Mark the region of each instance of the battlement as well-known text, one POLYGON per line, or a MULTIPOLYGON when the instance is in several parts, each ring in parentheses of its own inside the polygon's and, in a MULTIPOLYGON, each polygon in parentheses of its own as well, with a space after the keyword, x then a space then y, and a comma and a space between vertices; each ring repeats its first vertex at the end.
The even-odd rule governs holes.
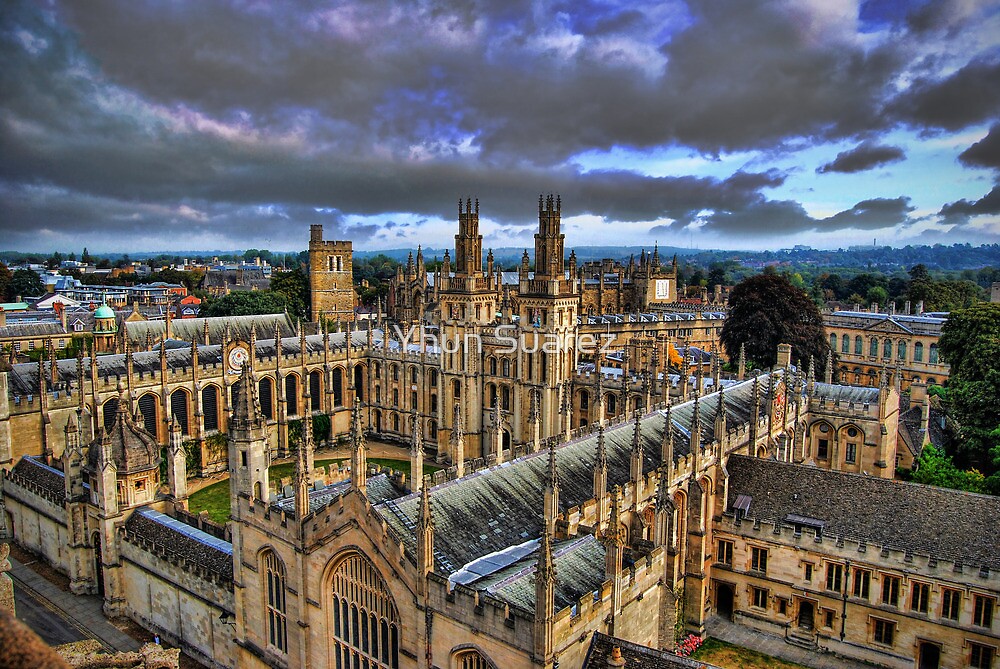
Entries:
POLYGON ((750 517, 739 519, 732 513, 726 512, 722 517, 720 531, 786 546, 797 551, 813 551, 821 554, 826 559, 840 559, 854 563, 862 562, 876 567, 953 582, 963 582, 1000 591, 1000 572, 990 570, 986 565, 967 565, 934 555, 905 550, 884 544, 870 543, 862 539, 839 536, 825 535, 820 531, 807 527, 797 531, 794 526, 781 522, 768 521, 750 517))

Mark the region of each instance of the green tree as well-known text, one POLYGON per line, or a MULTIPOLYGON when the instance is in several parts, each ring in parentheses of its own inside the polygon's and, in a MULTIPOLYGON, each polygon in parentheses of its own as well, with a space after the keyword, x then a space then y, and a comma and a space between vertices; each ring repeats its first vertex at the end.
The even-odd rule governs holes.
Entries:
POLYGON ((914 482, 977 493, 987 493, 987 484, 985 476, 976 469, 964 470, 957 467, 952 458, 932 444, 928 444, 922 450, 912 477, 914 482))
POLYGON ((959 460, 982 470, 990 479, 990 487, 995 491, 1000 491, 1000 386, 1000 320, 1000 303, 981 303, 968 308, 952 312, 943 326, 939 344, 942 359, 950 365, 948 396, 948 411, 959 426, 959 439, 955 453, 959 460))
POLYGON ((248 291, 246 292, 234 292, 216 299, 211 300, 201 307, 200 316, 207 317, 253 315, 282 313, 286 310, 287 300, 282 294, 269 291, 248 291))
POLYGON ((719 336, 730 360, 738 357, 741 345, 745 345, 746 357, 757 366, 766 368, 775 365, 778 344, 785 343, 792 345, 793 359, 805 361, 814 356, 819 366, 831 353, 820 312, 807 293, 791 284, 786 276, 771 273, 752 276, 739 283, 731 292, 729 304, 730 310, 719 336))
POLYGON ((305 273, 298 267, 293 270, 286 272, 277 271, 272 273, 270 284, 270 291, 282 295, 286 301, 288 313, 296 318, 306 320, 309 316, 309 311, 311 300, 311 294, 309 280, 305 273))
POLYGON ((0 299, 7 300, 9 293, 9 286, 13 276, 13 274, 5 263, 0 262, 0 299))
POLYGON ((8 301, 13 301, 20 297, 23 299, 30 297, 37 297, 43 295, 45 291, 44 286, 39 276, 35 271, 28 269, 19 269, 14 272, 8 285, 6 297, 8 301))
POLYGON ((866 296, 868 303, 872 303, 880 305, 884 305, 888 300, 888 293, 886 289, 878 285, 870 287, 866 296))
POLYGON ((84 247, 81 257, 81 262, 88 263, 92 262, 92 258, 89 253, 87 247, 84 247))

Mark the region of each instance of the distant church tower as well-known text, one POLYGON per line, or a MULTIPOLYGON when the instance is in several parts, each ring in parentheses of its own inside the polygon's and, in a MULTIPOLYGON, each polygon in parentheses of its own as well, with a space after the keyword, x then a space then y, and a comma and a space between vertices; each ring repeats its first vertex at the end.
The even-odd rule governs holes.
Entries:
POLYGON ((311 319, 315 322, 325 319, 336 321, 354 321, 355 296, 352 279, 353 251, 351 241, 324 241, 322 225, 311 225, 309 249, 311 300, 311 319))

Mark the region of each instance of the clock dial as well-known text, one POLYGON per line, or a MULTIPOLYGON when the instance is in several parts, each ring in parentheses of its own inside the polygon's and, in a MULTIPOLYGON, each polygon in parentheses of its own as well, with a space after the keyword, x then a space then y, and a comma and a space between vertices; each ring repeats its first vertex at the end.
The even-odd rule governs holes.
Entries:
POLYGON ((242 346, 235 346, 229 352, 227 361, 231 373, 239 373, 249 359, 249 353, 248 349, 242 346))

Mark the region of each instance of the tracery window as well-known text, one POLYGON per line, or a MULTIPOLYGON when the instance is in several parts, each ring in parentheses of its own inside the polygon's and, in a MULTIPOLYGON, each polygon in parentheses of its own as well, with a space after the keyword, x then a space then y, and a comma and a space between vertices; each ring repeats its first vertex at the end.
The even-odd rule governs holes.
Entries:
POLYGON ((370 669, 397 669, 399 665, 399 637, 400 623, 396 608, 382 578, 366 559, 359 555, 352 555, 341 562, 334 573, 331 586, 331 609, 333 617, 333 655, 336 669, 353 669, 364 667, 370 669))
POLYGON ((285 568, 275 553, 268 551, 263 558, 264 570, 268 645, 282 652, 287 652, 287 631, 285 589, 285 568))
POLYGON ((455 661, 454 665, 456 669, 495 669, 493 663, 476 650, 467 650, 455 656, 455 661))

